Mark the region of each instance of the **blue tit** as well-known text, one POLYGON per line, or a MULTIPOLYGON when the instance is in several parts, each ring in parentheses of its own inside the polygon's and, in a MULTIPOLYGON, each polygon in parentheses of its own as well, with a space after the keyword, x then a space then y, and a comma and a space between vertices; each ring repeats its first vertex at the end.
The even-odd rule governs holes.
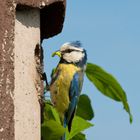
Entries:
POLYGON ((72 121, 76 110, 76 108, 80 94, 82 87, 83 83, 84 73, 86 67, 87 57, 86 50, 81 47, 81 43, 78 41, 74 41, 76 42, 70 42, 63 44, 61 48, 57 51, 52 54, 52 56, 58 55, 60 58, 60 60, 58 64, 54 73, 53 73, 50 85, 50 89, 51 99, 54 106, 58 112, 63 126, 65 127, 68 126, 68 129, 70 133, 72 121))

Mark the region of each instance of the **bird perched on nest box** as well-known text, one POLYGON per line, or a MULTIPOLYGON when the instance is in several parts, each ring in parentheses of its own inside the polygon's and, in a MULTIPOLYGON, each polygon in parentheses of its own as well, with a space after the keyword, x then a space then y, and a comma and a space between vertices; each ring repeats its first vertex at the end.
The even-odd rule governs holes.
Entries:
POLYGON ((83 82, 84 72, 86 67, 86 63, 87 59, 86 50, 81 47, 81 43, 78 41, 74 41, 76 42, 70 42, 66 43, 57 51, 52 54, 52 56, 58 55, 60 58, 60 60, 56 68, 54 74, 53 72, 52 78, 49 89, 50 89, 51 97, 52 102, 54 106, 58 112, 62 123, 64 127, 68 126, 68 130, 70 131, 72 122, 75 112, 79 97, 82 88, 83 82))

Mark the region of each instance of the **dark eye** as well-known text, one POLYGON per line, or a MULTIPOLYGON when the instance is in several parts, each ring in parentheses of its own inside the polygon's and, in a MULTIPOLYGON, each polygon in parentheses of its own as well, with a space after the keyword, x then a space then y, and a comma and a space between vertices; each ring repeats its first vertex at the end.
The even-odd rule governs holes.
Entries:
POLYGON ((74 50, 68 49, 64 51, 62 51, 63 55, 65 53, 70 53, 74 50))
POLYGON ((68 53, 72 52, 72 50, 68 49, 67 51, 68 53))

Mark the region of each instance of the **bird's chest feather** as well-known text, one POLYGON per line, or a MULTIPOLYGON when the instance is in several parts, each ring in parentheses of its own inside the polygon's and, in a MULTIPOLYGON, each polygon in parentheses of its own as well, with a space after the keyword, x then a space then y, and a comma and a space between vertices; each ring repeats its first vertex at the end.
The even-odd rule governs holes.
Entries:
POLYGON ((69 100, 69 91, 72 79, 73 79, 74 74, 78 71, 80 71, 78 70, 80 69, 75 66, 71 64, 59 64, 56 70, 55 75, 56 75, 55 79, 52 83, 50 87, 51 98, 55 108, 57 109, 60 114, 61 111, 62 115, 68 108, 69 104, 70 101, 69 100))

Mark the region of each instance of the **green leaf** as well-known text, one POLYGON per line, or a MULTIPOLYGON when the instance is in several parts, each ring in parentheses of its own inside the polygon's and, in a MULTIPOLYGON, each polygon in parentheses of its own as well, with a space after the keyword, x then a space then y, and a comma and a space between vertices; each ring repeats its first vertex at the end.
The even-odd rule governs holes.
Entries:
POLYGON ((50 121, 44 121, 43 125, 42 123, 41 131, 41 135, 43 139, 44 140, 58 140, 62 137, 60 136, 63 136, 65 132, 65 129, 57 122, 53 120, 48 120, 50 121))
POLYGON ((81 117, 86 120, 90 120, 94 117, 94 113, 91 105, 91 102, 88 96, 84 94, 80 95, 78 104, 77 108, 76 115, 81 117))
POLYGON ((75 116, 72 123, 72 128, 70 133, 67 132, 66 135, 66 139, 69 140, 71 139, 80 132, 94 125, 89 122, 81 118, 82 117, 75 116))
POLYGON ((44 113, 44 119, 47 120, 54 120, 60 124, 61 124, 58 112, 56 110, 52 105, 49 104, 51 103, 45 102, 44 113))
POLYGON ((69 140, 86 140, 86 138, 85 134, 81 133, 79 133, 76 135, 71 139, 69 140))
POLYGON ((51 103, 47 101, 46 103, 45 101, 45 105, 43 115, 44 119, 43 123, 41 127, 41 135, 43 139, 44 140, 53 140, 60 139, 63 134, 64 136, 65 129, 61 124, 59 116, 57 112, 54 107, 50 104, 51 103))
POLYGON ((123 90, 121 86, 118 82, 112 75, 108 73, 100 67, 94 64, 88 63, 87 66, 86 73, 87 77, 96 87, 99 91, 108 97, 109 97, 114 100, 119 101, 121 101, 123 103, 124 109, 128 112, 130 119, 130 124, 132 121, 132 117, 129 106, 127 102, 127 99, 125 91, 123 90))

